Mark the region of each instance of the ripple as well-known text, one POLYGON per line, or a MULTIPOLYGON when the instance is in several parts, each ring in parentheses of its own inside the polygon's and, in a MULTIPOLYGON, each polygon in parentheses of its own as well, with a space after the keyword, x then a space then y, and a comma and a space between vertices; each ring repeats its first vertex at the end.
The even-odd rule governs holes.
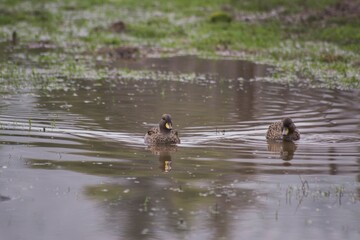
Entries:
MULTIPOLYGON (((208 71, 208 64, 201 63, 201 81, 172 81, 147 78, 134 80, 128 79, 107 79, 100 81, 78 80, 68 84, 75 84, 73 90, 56 90, 46 93, 24 93, 3 95, 0 105, 1 112, 0 119, 1 141, 13 145, 17 144, 39 147, 35 150, 49 152, 49 159, 57 159, 63 152, 69 155, 61 157, 70 161, 95 159, 96 161, 117 159, 123 161, 146 149, 143 138, 148 128, 157 125, 158 119, 164 112, 171 113, 173 117, 173 126, 179 131, 181 142, 177 149, 183 160, 197 155, 204 161, 256 162, 267 167, 267 162, 277 165, 276 160, 293 161, 319 161, 324 164, 333 161, 337 163, 340 158, 344 161, 357 162, 359 158, 360 140, 360 109, 358 92, 332 90, 297 88, 275 83, 248 80, 244 77, 239 81, 241 71, 236 70, 233 76, 229 76, 226 67, 229 62, 223 62, 216 72, 210 76, 202 73, 208 71), (286 116, 291 117, 301 133, 301 139, 292 146, 284 144, 272 145, 267 142, 265 136, 268 127, 272 122, 279 121, 286 116)), ((177 75, 172 70, 178 66, 172 63, 170 69, 165 70, 169 77, 177 75)), ((168 65, 168 60, 161 61, 163 65, 168 65)), ((142 69, 142 63, 138 67, 142 69)))

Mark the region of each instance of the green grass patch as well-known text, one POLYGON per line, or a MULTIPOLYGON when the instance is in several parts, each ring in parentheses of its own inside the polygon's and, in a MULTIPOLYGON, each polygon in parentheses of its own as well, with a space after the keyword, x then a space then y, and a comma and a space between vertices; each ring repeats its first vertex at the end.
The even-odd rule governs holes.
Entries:
MULTIPOLYGON (((71 55, 77 53, 94 53, 96 49, 104 47, 118 47, 124 45, 142 47, 168 48, 185 53, 216 56, 219 52, 234 56, 241 51, 243 58, 277 65, 290 75, 297 71, 304 72, 304 75, 325 81, 330 71, 334 76, 332 81, 350 84, 359 81, 360 43, 360 18, 354 14, 349 15, 336 13, 337 8, 332 5, 338 0, 321 0, 317 1, 303 0, 270 0, 266 1, 254 0, 176 0, 172 1, 162 0, 48 0, 3 0, 0 4, 0 36, 3 41, 11 40, 12 31, 16 31, 21 46, 40 39, 48 39, 64 51, 65 57, 59 68, 67 75, 74 71, 80 75, 85 66, 80 69, 72 69, 71 55), (324 14, 323 10, 330 7, 335 11, 334 15, 323 15, 319 19, 315 13, 306 21, 284 20, 317 12, 324 14), (123 21, 125 25, 124 31, 110 31, 111 23, 123 21), (262 19, 261 16, 280 9, 279 15, 262 19), (242 20, 244 14, 253 17, 251 21, 242 20)), ((51 68, 57 60, 51 55, 42 54, 38 59, 34 67, 51 68)))
POLYGON ((359 53, 360 53, 360 21, 359 21, 357 26, 351 24, 347 25, 327 26, 323 28, 318 29, 318 30, 313 32, 311 36, 312 39, 316 39, 328 42, 331 42, 339 45, 345 49, 359 53))
POLYGON ((224 47, 237 50, 246 48, 253 49, 260 49, 277 46, 281 38, 281 34, 279 26, 273 23, 259 24, 250 24, 237 22, 235 23, 221 23, 209 24, 205 22, 195 27, 192 32, 191 41, 192 46, 202 51, 214 51, 218 47, 224 46, 224 47))
POLYGON ((129 25, 127 33, 132 36, 137 38, 150 39, 174 38, 182 37, 186 36, 184 29, 180 26, 172 25, 166 18, 162 17, 155 17, 151 18, 145 22, 135 23, 129 25))
POLYGON ((234 7, 234 6, 238 9, 240 9, 257 12, 258 11, 270 11, 276 8, 280 8, 280 7, 284 8, 288 12, 295 13, 293 12, 298 12, 304 9, 322 9, 327 6, 336 2, 336 0, 320 0, 316 1, 306 0, 265 0, 267 1, 259 0, 253 0, 255 1, 247 0, 242 1, 234 0, 229 0, 230 4, 234 7))

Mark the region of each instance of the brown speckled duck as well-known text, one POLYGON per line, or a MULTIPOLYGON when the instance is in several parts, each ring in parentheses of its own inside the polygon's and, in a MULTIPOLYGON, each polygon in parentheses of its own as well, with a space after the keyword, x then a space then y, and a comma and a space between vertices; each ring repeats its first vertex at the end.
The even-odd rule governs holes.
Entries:
POLYGON ((146 134, 144 139, 146 144, 149 145, 155 145, 174 144, 179 144, 180 142, 179 135, 178 137, 178 132, 174 130, 172 130, 172 123, 171 116, 168 114, 163 114, 161 119, 159 123, 159 127, 155 127, 150 129, 146 134))
POLYGON ((300 133, 293 122, 290 118, 286 117, 281 121, 272 123, 269 127, 265 137, 269 140, 277 140, 292 141, 299 140, 300 138, 300 133))

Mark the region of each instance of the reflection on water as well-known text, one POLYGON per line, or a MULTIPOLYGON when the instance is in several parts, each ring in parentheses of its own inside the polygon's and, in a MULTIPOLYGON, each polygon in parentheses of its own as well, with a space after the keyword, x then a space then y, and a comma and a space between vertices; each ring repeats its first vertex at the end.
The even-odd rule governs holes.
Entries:
POLYGON ((279 142, 273 141, 268 141, 268 150, 271 152, 278 154, 281 159, 287 161, 291 161, 289 160, 293 159, 295 151, 296 151, 297 147, 295 143, 291 141, 283 141, 279 142))
POLYGON ((162 171, 167 172, 171 171, 171 165, 172 161, 171 156, 169 152, 160 152, 159 158, 160 166, 161 167, 159 167, 162 171))
POLYGON ((133 62, 116 62, 112 68, 155 69, 166 74, 189 74, 190 78, 176 79, 138 79, 66 80, 66 89, 50 91, 2 93, 0 105, 0 192, 5 200, 0 200, 0 231, 4 239, 22 239, 31 236, 46 239, 238 239, 289 239, 311 238, 322 239, 359 239, 360 199, 360 95, 358 91, 310 89, 254 80, 267 74, 268 67, 247 62, 226 60, 205 60, 192 57, 175 57, 167 59, 146 59, 133 62), (149 127, 157 126, 159 116, 166 112, 171 113, 175 129, 179 130, 182 144, 170 147, 147 147, 144 143, 144 134, 149 127), (303 136, 297 143, 267 142, 264 135, 270 123, 279 120, 286 116, 292 117, 303 136))
POLYGON ((173 153, 177 151, 177 146, 175 145, 153 145, 155 146, 150 146, 146 147, 155 155, 158 156, 159 164, 160 164, 159 168, 164 172, 168 172, 171 171, 171 166, 172 160, 171 153, 173 153))

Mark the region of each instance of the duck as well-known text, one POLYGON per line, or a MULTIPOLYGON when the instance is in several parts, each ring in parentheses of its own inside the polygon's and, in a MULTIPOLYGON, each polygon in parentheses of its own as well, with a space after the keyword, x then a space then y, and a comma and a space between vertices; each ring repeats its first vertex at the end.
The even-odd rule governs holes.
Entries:
POLYGON ((269 140, 278 140, 291 141, 295 141, 300 139, 300 132, 299 132, 291 118, 287 117, 285 117, 280 121, 272 123, 269 127, 266 134, 266 138, 269 140))
POLYGON ((177 131, 172 129, 172 122, 171 115, 169 114, 163 114, 159 123, 159 127, 154 127, 147 131, 145 135, 144 140, 145 144, 150 145, 171 145, 178 144, 180 143, 180 139, 177 131))

